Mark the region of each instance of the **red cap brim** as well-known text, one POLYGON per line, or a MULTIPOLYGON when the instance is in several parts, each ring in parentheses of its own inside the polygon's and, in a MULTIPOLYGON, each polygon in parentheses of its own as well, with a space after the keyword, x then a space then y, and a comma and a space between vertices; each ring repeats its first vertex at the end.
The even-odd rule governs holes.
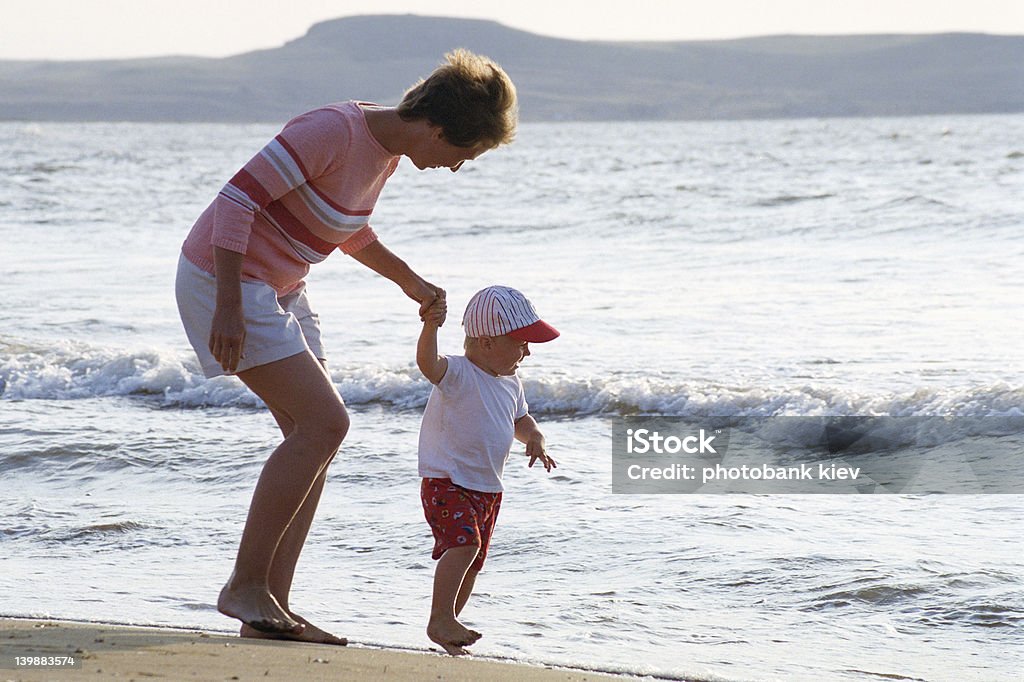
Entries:
POLYGON ((544 321, 540 320, 532 324, 509 332, 508 336, 518 340, 533 343, 541 343, 550 341, 560 336, 560 332, 544 321))

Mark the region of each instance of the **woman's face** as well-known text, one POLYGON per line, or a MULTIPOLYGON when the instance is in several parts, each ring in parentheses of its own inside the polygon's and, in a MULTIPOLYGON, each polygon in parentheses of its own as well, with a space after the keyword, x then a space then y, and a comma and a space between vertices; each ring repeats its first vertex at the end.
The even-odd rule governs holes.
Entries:
POLYGON ((437 168, 445 167, 456 173, 465 161, 476 159, 490 148, 482 144, 471 147, 462 147, 451 144, 444 137, 442 129, 438 126, 429 126, 429 135, 418 150, 408 155, 410 159, 418 169, 437 168))

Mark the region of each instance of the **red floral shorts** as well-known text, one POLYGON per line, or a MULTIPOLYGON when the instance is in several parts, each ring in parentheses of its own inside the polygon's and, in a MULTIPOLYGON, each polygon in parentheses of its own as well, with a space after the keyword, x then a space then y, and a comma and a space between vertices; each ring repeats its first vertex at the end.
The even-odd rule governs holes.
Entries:
POLYGON ((500 507, 502 494, 474 491, 458 486, 446 478, 424 478, 421 485, 421 499, 426 519, 430 526, 435 542, 431 558, 437 560, 449 549, 464 546, 479 546, 478 552, 470 570, 481 571, 488 549, 492 533, 500 507))

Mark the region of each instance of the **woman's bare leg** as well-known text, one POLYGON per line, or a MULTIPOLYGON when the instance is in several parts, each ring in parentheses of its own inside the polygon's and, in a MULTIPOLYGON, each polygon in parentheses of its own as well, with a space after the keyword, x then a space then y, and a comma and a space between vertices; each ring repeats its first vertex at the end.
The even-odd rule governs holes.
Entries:
POLYGON ((271 593, 286 612, 295 620, 303 624, 305 628, 300 634, 268 634, 257 631, 245 624, 241 625, 240 635, 244 637, 265 638, 281 638, 293 640, 345 646, 348 642, 345 638, 336 636, 311 623, 291 609, 289 600, 292 582, 299 557, 318 505, 320 496, 324 486, 327 470, 326 466, 311 489, 302 507, 288 528, 277 549, 272 564, 268 583, 271 593))
MULTIPOLYGON (((304 625, 293 618, 272 594, 270 583, 272 566, 279 547, 293 521, 300 520, 295 530, 304 540, 315 509, 326 468, 347 433, 349 421, 343 402, 322 366, 309 352, 241 372, 238 377, 276 413, 286 416, 292 425, 292 429, 266 462, 252 499, 233 574, 220 594, 217 607, 225 614, 236 618, 262 632, 283 633, 301 633, 304 625), (320 485, 313 500, 312 510, 300 515, 306 501, 319 480, 320 485)), ((292 562, 289 573, 295 570, 292 562)))
MULTIPOLYGON (((282 607, 291 617, 306 627, 300 634, 282 633, 263 633, 243 623, 239 635, 248 638, 262 638, 285 639, 345 646, 348 640, 327 632, 295 613, 290 606, 290 593, 296 567, 317 509, 326 479, 329 462, 321 472, 306 498, 301 509, 288 527, 275 553, 268 582, 271 593, 282 607)), ((270 409, 284 437, 288 436, 294 428, 294 423, 286 414, 270 409)))

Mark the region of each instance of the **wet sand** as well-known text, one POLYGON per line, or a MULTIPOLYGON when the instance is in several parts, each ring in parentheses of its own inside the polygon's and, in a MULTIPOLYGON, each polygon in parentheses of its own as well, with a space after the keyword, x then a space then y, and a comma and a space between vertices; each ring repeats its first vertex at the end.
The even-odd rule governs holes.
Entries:
POLYGON ((58 621, 0 619, 0 681, 103 680, 286 680, 298 682, 318 680, 405 681, 442 680, 446 682, 574 682, 637 679, 586 671, 447 656, 439 653, 402 651, 351 645, 347 647, 247 639, 198 631, 58 621), (74 665, 40 667, 38 663, 64 663, 63 659, 74 659, 74 665))

